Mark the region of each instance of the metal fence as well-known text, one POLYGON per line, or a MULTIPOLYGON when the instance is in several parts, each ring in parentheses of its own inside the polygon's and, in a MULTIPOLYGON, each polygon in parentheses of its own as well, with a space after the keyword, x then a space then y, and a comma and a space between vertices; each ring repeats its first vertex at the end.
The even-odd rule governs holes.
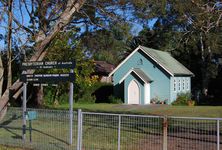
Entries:
POLYGON ((29 122, 27 122, 26 137, 26 142, 22 140, 22 108, 9 108, 7 114, 0 123, 0 144, 15 146, 31 149, 53 149, 98 150, 222 150, 222 118, 208 118, 174 117, 153 116, 141 115, 118 114, 83 112, 80 109, 78 112, 74 112, 73 123, 73 141, 71 146, 69 143, 69 111, 37 109, 28 109, 28 111, 32 110, 37 112, 37 119, 31 122, 31 128, 29 128, 29 122))

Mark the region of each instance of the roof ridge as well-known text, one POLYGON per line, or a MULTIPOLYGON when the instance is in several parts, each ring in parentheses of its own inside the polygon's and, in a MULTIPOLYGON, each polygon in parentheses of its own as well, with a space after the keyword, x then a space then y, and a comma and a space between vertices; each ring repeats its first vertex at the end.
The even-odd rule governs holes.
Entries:
POLYGON ((171 54, 167 51, 159 50, 152 48, 150 48, 143 46, 140 45, 140 47, 150 50, 151 50, 164 53, 171 54))

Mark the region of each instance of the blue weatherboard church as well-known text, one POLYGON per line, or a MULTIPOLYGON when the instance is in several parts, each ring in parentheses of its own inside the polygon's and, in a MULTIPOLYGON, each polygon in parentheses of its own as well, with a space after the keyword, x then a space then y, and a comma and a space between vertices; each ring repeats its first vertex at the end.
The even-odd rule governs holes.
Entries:
POLYGON ((114 69, 109 75, 113 77, 114 93, 115 96, 124 99, 125 104, 150 104, 152 99, 157 99, 160 101, 164 101, 168 104, 170 104, 177 98, 177 94, 182 92, 186 93, 191 91, 191 77, 195 75, 174 58, 167 52, 156 50, 142 46, 139 46, 114 69))

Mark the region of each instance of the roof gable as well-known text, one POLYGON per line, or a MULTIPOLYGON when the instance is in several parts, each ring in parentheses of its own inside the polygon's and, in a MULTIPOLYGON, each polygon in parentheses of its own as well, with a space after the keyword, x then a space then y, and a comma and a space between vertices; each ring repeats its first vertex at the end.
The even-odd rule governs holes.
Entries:
POLYGON ((194 74, 190 71, 183 65, 174 58, 167 52, 157 50, 149 48, 142 46, 138 46, 135 50, 120 63, 109 75, 110 76, 114 74, 116 70, 117 70, 133 55, 139 50, 140 50, 144 53, 149 57, 161 67, 168 73, 172 76, 179 75, 185 75, 194 76, 194 74))
POLYGON ((133 72, 145 83, 148 83, 153 81, 150 76, 144 73, 141 69, 137 68, 131 68, 133 69, 129 70, 128 74, 127 72, 125 76, 123 76, 123 78, 118 82, 120 83, 124 81, 127 77, 127 76, 133 72))

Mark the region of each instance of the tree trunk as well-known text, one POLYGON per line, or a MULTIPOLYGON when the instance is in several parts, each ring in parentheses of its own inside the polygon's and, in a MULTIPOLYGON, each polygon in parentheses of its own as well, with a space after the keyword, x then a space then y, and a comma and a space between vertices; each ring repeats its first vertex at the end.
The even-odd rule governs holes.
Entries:
POLYGON ((7 65, 8 69, 7 67, 8 72, 7 77, 7 88, 11 87, 12 83, 12 67, 11 69, 12 65, 12 6, 13 0, 9 0, 8 3, 8 30, 7 43, 8 47, 7 56, 7 65))
POLYGON ((43 105, 43 98, 44 94, 43 90, 43 86, 40 85, 39 87, 34 87, 34 95, 33 93, 34 97, 35 103, 38 108, 41 108, 43 105))
POLYGON ((204 34, 200 33, 200 40, 201 56, 201 69, 202 81, 201 85, 202 83, 202 87, 201 91, 202 89, 202 94, 205 96, 207 96, 208 92, 208 82, 207 69, 205 55, 205 48, 203 39, 203 35, 204 34))
POLYGON ((2 58, 0 54, 0 97, 1 97, 3 89, 3 80, 4 78, 3 79, 4 72, 4 68, 2 62, 2 58))
MULTIPOLYGON (((44 57, 45 53, 43 52, 45 51, 47 47, 58 33, 69 23, 73 16, 75 12, 79 10, 83 5, 85 2, 85 0, 79 0, 77 1, 73 0, 69 0, 67 3, 66 9, 64 11, 56 22, 53 28, 52 29, 43 40, 39 43, 38 43, 36 47, 34 47, 35 51, 36 51, 34 55, 31 57, 30 61, 41 61, 44 57)), ((22 82, 18 79, 11 87, 5 91, 3 95, 0 99, 0 118, 2 114, 3 115, 2 111, 7 107, 7 102, 8 104, 9 99, 13 98, 12 96, 18 91, 20 92, 16 94, 18 95, 23 91, 19 89, 23 88, 22 87, 22 82)), ((33 73, 34 71, 29 69, 27 73, 33 73)))

